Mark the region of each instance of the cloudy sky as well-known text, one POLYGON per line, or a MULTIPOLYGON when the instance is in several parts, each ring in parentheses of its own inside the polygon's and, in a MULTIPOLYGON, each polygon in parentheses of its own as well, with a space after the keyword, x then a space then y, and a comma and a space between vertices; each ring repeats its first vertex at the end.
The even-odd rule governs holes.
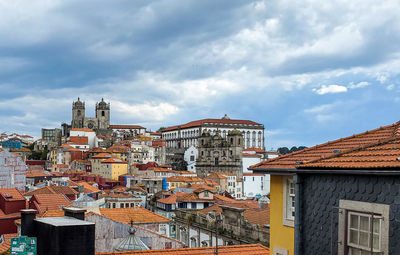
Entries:
POLYGON ((40 136, 41 127, 58 127, 61 122, 71 122, 71 102, 79 96, 87 105, 87 116, 94 116, 94 104, 102 98, 111 103, 111 123, 116 124, 140 124, 153 130, 161 126, 175 125, 202 118, 220 118, 226 113, 232 118, 253 120, 266 125, 266 148, 297 145, 309 146, 396 122, 400 117, 400 1, 354 0, 350 1, 278 0, 259 1, 237 0, 178 0, 158 1, 142 0, 85 1, 71 0, 0 0, 0 131, 25 133, 40 136))

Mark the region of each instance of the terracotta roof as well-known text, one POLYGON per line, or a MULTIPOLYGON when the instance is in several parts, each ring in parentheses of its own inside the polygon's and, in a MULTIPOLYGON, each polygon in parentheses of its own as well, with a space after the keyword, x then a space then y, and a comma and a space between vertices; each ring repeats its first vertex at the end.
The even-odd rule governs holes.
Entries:
POLYGON ((243 173, 243 176, 264 176, 264 174, 260 173, 243 173))
POLYGON ((265 151, 265 150, 258 148, 256 148, 252 147, 254 148, 249 148, 243 149, 243 152, 253 151, 257 153, 264 153, 265 151))
POLYGON ((215 211, 216 216, 217 215, 220 215, 222 213, 222 209, 221 208, 218 204, 214 204, 214 205, 207 207, 197 211, 197 213, 201 214, 202 215, 206 215, 210 212, 215 211))
POLYGON ((55 209, 57 210, 48 210, 46 211, 42 214, 38 215, 38 217, 63 217, 65 214, 64 210, 60 209, 55 209))
POLYGON ((87 151, 90 153, 100 153, 105 152, 105 149, 99 148, 100 147, 95 147, 87 151))
POLYGON ((91 129, 87 128, 73 128, 69 131, 76 131, 91 132, 95 132, 91 129))
POLYGON ((31 200, 35 198, 38 202, 37 206, 39 211, 39 214, 41 214, 48 210, 56 210, 60 209, 64 206, 69 206, 73 204, 63 195, 61 194, 35 194, 31 199, 31 200))
POLYGON ((258 158, 263 157, 259 154, 254 154, 246 153, 242 153, 242 156, 245 157, 256 157, 258 158))
POLYGON ((124 224, 130 224, 131 220, 135 223, 149 223, 166 222, 170 222, 171 220, 141 207, 135 208, 101 208, 99 209, 102 216, 124 224))
POLYGON ((200 126, 206 123, 219 124, 227 124, 256 125, 262 125, 262 124, 254 122, 255 121, 245 120, 244 120, 224 119, 201 119, 203 120, 198 120, 190 122, 185 124, 174 126, 169 127, 161 131, 164 132, 175 130, 180 128, 182 129, 187 128, 200 126))
POLYGON ((173 194, 165 198, 158 199, 157 202, 159 202, 165 204, 176 204, 176 200, 177 196, 176 194, 173 194))
MULTIPOLYGON (((174 249, 154 250, 138 251, 108 252, 100 253, 96 253, 96 255, 127 255, 131 254, 134 255, 138 254, 141 255, 151 255, 155 254, 168 255, 209 255, 215 253, 215 247, 199 247, 195 248, 182 248, 174 249)), ((242 245, 220 246, 218 248, 218 254, 223 255, 241 255, 245 254, 258 255, 269 255, 269 248, 266 247, 260 244, 250 244, 248 245, 242 245)))
POLYGON ((246 209, 244 212, 244 216, 245 218, 248 222, 262 226, 269 225, 270 223, 270 210, 269 206, 265 209, 258 208, 256 209, 246 209))
POLYGON ((109 127, 112 129, 145 129, 145 128, 139 125, 110 125, 109 127))
POLYGON ((130 187, 129 190, 139 190, 145 193, 147 193, 147 191, 141 187, 139 186, 132 186, 134 187, 130 187))
POLYGON ((88 144, 88 137, 84 136, 71 136, 70 139, 70 141, 74 143, 75 144, 86 144, 84 145, 88 144))
POLYGON ((0 254, 6 253, 11 247, 11 238, 15 238, 18 237, 18 233, 13 233, 11 234, 6 234, 2 235, 4 238, 4 242, 0 243, 0 254))
POLYGON ((223 196, 222 195, 214 194, 214 199, 228 202, 235 202, 236 200, 223 196))
POLYGON ((112 146, 106 149, 107 152, 112 153, 127 153, 130 148, 131 147, 120 145, 115 145, 113 146, 112 146))
POLYGON ((59 194, 72 195, 76 195, 80 193, 71 188, 67 186, 46 186, 35 190, 30 191, 24 194, 26 196, 31 196, 37 194, 59 194))
POLYGON ((277 169, 280 171, 289 171, 295 168, 301 164, 332 156, 336 154, 350 151, 358 148, 362 148, 366 146, 384 141, 388 139, 395 138, 400 136, 400 130, 399 128, 400 122, 398 122, 393 124, 344 138, 318 145, 295 152, 277 157, 251 166, 252 171, 257 171, 257 169, 264 170, 272 170, 277 169))
POLYGON ((101 153, 97 154, 91 157, 94 159, 103 159, 115 157, 109 153, 101 153))
POLYGON ((86 182, 82 181, 83 182, 78 182, 77 185, 83 185, 84 189, 84 193, 86 194, 91 193, 97 193, 101 191, 102 190, 100 190, 86 182))
POLYGON ((386 141, 380 142, 366 146, 362 148, 358 148, 351 151, 337 154, 332 156, 307 163, 297 167, 300 168, 314 168, 357 169, 386 169, 391 168, 400 169, 400 137, 386 141))
POLYGON ((112 190, 115 192, 125 192, 129 189, 127 187, 118 185, 118 186, 113 187, 112 190))
POLYGON ((5 200, 10 201, 26 200, 22 193, 15 188, 3 188, 1 189, 0 190, 0 196, 2 196, 5 200))
POLYGON ((73 151, 77 152, 81 152, 83 151, 77 148, 70 148, 64 151, 71 152, 75 152, 73 151))

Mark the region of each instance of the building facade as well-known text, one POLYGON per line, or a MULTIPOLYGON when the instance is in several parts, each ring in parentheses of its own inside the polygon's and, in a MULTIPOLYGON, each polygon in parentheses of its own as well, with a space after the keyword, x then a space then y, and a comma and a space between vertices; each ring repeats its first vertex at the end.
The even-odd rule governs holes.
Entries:
POLYGON ((27 167, 21 156, 15 154, 4 150, 0 149, 0 188, 16 188, 21 191, 25 191, 26 179, 26 173, 27 167))
POLYGON ((216 134, 217 130, 220 131, 220 135, 225 139, 229 132, 235 129, 241 132, 243 137, 243 142, 242 146, 245 148, 255 147, 256 148, 264 149, 264 125, 248 120, 237 120, 231 119, 226 115, 220 119, 205 119, 193 121, 185 124, 169 127, 163 130, 162 131, 162 137, 166 142, 167 149, 183 149, 185 150, 191 146, 198 147, 198 139, 204 131, 208 131, 211 134, 216 134))
POLYGON ((231 173, 238 177, 242 178, 242 161, 243 137, 241 132, 237 130, 229 131, 225 137, 221 136, 220 132, 218 131, 213 135, 208 131, 206 129, 198 139, 199 142, 198 147, 198 158, 196 162, 196 170, 197 174, 201 179, 212 173, 219 172, 226 172, 231 173))
POLYGON ((77 101, 73 102, 72 107, 72 120, 70 126, 64 124, 64 136, 69 136, 69 131, 72 127, 72 129, 82 128, 93 129, 97 134, 101 134, 105 135, 110 133, 110 104, 105 102, 103 98, 100 103, 96 103, 95 112, 95 117, 85 117, 85 103, 83 103, 79 97, 77 101))

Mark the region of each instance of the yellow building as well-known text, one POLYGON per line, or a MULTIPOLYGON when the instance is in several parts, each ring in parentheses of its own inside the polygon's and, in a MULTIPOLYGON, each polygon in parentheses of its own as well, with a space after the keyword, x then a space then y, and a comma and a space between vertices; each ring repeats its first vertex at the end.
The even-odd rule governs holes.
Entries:
POLYGON ((106 159, 102 160, 101 165, 100 172, 99 174, 108 179, 118 180, 118 176, 126 174, 128 173, 128 163, 118 158, 108 158, 110 159, 106 159))

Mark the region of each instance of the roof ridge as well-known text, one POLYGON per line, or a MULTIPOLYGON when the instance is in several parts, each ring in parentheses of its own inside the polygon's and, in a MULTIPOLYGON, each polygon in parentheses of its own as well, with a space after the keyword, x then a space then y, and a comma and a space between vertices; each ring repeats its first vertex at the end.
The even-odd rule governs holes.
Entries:
MULTIPOLYGON (((360 133, 345 137, 330 141, 310 147, 297 151, 290 153, 278 156, 278 157, 263 161, 252 166, 250 167, 257 167, 262 165, 266 162, 273 162, 278 160, 284 158, 299 154, 299 153, 303 153, 314 149, 337 143, 346 139, 358 137, 362 135, 363 135, 379 131, 380 130, 398 125, 398 126, 400 130, 400 121, 398 121, 398 122, 370 130, 365 131, 360 133)), ((320 157, 318 160, 323 158, 324 157, 320 157)), ((333 154, 336 155, 338 154, 333 154)))
POLYGON ((332 155, 327 156, 323 156, 317 159, 313 160, 311 160, 302 165, 300 165, 296 168, 303 168, 307 167, 307 164, 311 164, 316 163, 320 161, 334 158, 342 156, 346 154, 347 154, 364 150, 368 148, 374 147, 382 145, 395 141, 400 140, 400 137, 392 137, 382 140, 378 140, 378 142, 371 143, 366 145, 362 145, 358 147, 346 150, 342 152, 337 153, 332 155))

